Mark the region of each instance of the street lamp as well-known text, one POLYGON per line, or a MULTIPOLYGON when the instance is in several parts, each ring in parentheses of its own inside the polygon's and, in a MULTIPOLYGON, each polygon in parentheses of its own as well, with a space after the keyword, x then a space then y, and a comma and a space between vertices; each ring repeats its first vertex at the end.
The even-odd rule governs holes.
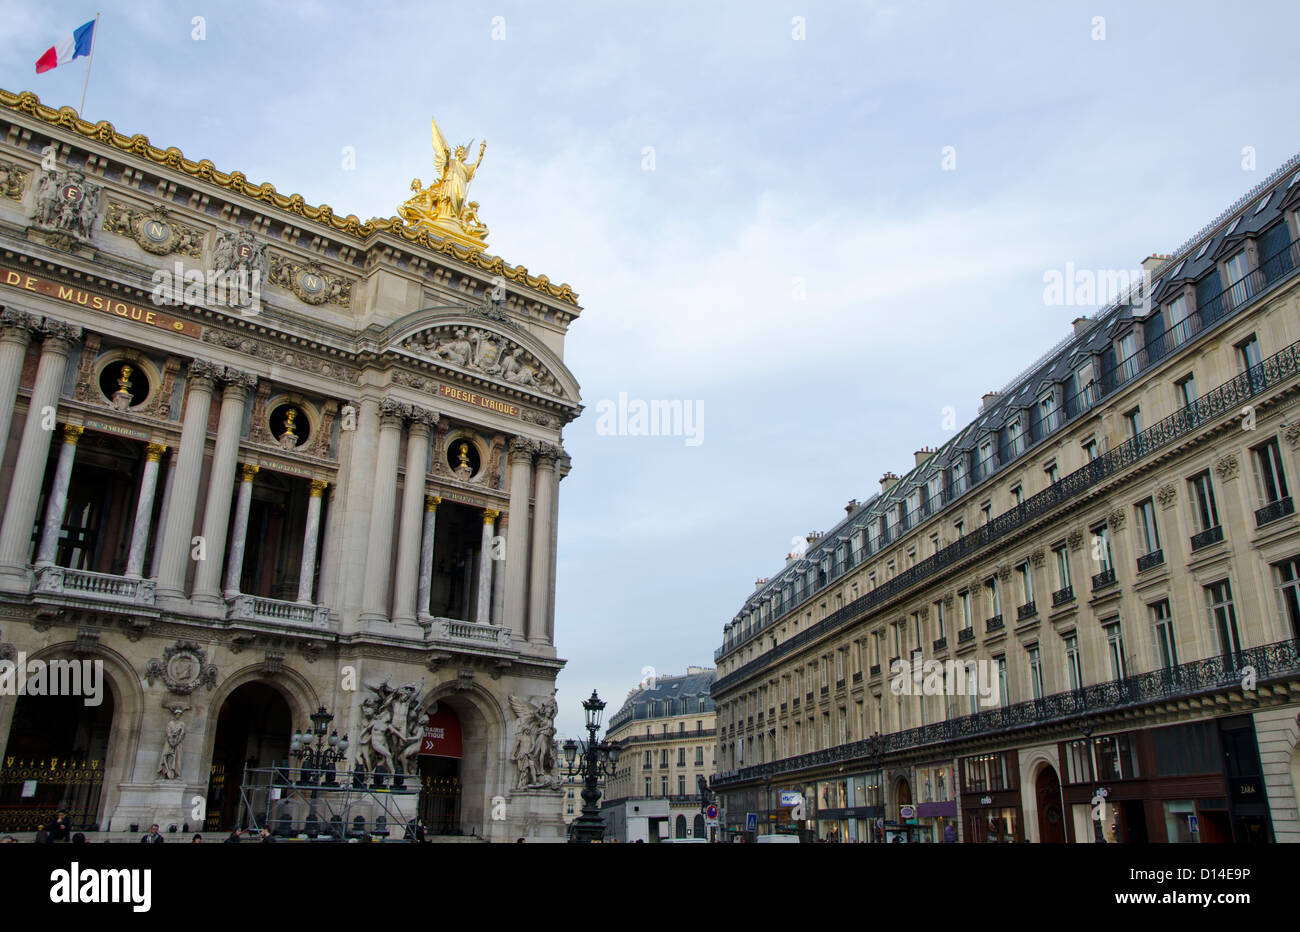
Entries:
MULTIPOLYGON (((1101 810, 1093 821, 1095 838, 1094 843, 1102 844, 1106 843, 1102 828, 1102 818, 1105 808, 1105 801, 1109 796, 1108 788, 1097 786, 1092 796, 1091 806, 1100 806, 1101 810)), ((1091 737, 1095 729, 1095 721, 1086 713, 1077 725, 1078 731, 1083 735, 1089 746, 1092 771, 1095 780, 1098 775, 1095 744, 1091 737)))
POLYGON ((327 712, 324 706, 320 706, 317 711, 310 716, 312 724, 300 732, 295 732, 292 736, 289 755, 298 761, 301 772, 301 782, 315 783, 314 771, 324 771, 324 783, 332 786, 335 782, 335 764, 345 759, 349 743, 346 733, 341 739, 335 730, 325 737, 333 716, 327 712))
POLYGON ((589 843, 603 839, 604 825, 598 804, 600 799, 599 780, 606 775, 613 775, 620 753, 618 744, 610 742, 598 742, 596 737, 606 703, 593 691, 591 697, 583 702, 589 739, 581 743, 569 738, 563 745, 567 777, 583 777, 582 815, 573 822, 570 841, 577 843, 589 843))

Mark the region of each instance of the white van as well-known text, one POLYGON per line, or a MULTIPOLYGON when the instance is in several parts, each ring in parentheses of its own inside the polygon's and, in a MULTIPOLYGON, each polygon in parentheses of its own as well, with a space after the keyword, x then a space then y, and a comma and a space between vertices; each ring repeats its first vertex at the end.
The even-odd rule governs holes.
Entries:
POLYGON ((767 834, 757 836, 755 842, 758 844, 795 844, 800 843, 800 839, 798 835, 792 834, 781 833, 779 834, 767 834))

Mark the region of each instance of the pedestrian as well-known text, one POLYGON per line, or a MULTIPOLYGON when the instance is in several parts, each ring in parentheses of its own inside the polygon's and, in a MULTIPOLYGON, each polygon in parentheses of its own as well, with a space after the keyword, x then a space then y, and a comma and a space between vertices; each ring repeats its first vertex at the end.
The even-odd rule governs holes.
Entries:
POLYGON ((70 839, 70 824, 66 810, 61 809, 56 812, 56 817, 51 829, 51 836, 50 840, 53 842, 62 842, 67 843, 70 839))
POLYGON ((231 829, 230 833, 223 843, 239 843, 241 833, 237 826, 231 829))
POLYGON ((519 837, 516 842, 516 844, 522 844, 526 843, 526 838, 524 837, 519 837))
POLYGON ((148 843, 153 844, 166 842, 164 836, 160 833, 158 824, 155 823, 151 825, 150 832, 141 838, 141 843, 148 843))
POLYGON ((39 824, 34 839, 34 843, 42 844, 51 842, 50 832, 45 824, 39 824))
POLYGON ((259 833, 261 843, 275 843, 276 841, 275 837, 266 829, 262 828, 259 833))
POLYGON ((191 838, 191 843, 202 843, 202 835, 197 833, 191 838))
POLYGON ((84 844, 88 842, 84 833, 78 832, 73 835, 71 841, 74 844, 84 844))

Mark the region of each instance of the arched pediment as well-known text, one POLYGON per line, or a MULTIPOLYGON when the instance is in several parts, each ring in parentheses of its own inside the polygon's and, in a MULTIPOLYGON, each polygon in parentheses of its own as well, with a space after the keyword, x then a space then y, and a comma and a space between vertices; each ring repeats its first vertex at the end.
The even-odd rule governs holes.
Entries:
POLYGON ((579 387, 575 378, 556 354, 529 334, 503 323, 476 316, 454 314, 424 320, 408 328, 389 343, 392 350, 440 365, 496 380, 512 388, 575 403, 579 401, 579 387))

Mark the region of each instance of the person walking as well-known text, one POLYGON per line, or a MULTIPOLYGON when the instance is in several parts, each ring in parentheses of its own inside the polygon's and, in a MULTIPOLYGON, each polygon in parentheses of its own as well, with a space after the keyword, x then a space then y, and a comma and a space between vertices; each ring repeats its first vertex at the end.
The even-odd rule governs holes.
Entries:
POLYGON ((58 810, 56 814, 55 820, 52 826, 50 838, 51 842, 61 842, 66 843, 70 841, 70 822, 66 810, 58 810))
POLYGON ((146 843, 153 844, 165 842, 165 838, 159 831, 159 827, 156 823, 151 825, 150 832, 141 838, 141 843, 146 843))

